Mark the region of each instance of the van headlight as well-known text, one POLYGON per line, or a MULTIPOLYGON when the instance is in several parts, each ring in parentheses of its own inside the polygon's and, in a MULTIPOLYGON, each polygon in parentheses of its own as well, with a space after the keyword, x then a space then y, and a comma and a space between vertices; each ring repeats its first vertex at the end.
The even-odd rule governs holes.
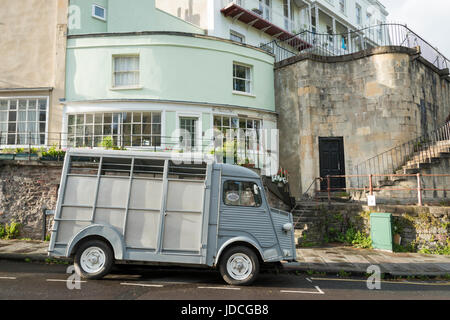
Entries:
POLYGON ((293 228, 293 227, 292 223, 288 223, 284 224, 282 228, 283 228, 284 231, 288 232, 292 230, 293 228))

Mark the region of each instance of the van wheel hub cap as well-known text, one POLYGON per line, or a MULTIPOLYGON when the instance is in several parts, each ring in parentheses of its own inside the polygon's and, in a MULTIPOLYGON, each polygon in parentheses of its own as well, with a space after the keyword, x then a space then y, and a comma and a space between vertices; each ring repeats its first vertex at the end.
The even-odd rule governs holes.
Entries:
POLYGON ((101 249, 97 247, 90 247, 85 250, 82 255, 80 261, 81 266, 85 272, 90 273, 96 273, 100 271, 103 267, 105 264, 106 259, 106 255, 105 252, 101 249))
POLYGON ((246 255, 242 253, 238 253, 233 255, 228 259, 227 264, 227 269, 228 273, 233 279, 238 280, 244 280, 248 278, 251 274, 253 270, 253 265, 251 259, 246 255))

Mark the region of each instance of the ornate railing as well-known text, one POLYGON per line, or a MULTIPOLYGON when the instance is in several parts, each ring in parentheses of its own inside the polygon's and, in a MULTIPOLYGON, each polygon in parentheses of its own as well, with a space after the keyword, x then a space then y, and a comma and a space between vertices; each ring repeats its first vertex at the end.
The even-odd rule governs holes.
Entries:
POLYGON ((420 47, 422 57, 440 69, 450 68, 450 61, 434 47, 406 26, 406 25, 390 24, 381 24, 368 27, 359 30, 336 34, 324 33, 318 33, 310 31, 303 31, 288 39, 281 40, 277 40, 261 45, 261 47, 275 55, 278 62, 303 53, 311 53, 324 56, 340 56, 355 53, 370 48, 384 46, 398 46, 411 48, 420 47))

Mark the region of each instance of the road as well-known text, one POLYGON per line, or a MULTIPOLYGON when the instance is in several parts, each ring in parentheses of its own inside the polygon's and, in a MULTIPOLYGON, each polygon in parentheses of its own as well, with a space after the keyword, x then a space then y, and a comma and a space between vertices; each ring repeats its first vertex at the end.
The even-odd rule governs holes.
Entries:
POLYGON ((65 272, 69 266, 6 261, 0 259, 0 300, 27 300, 31 299, 44 300, 50 299, 63 300, 81 300, 215 300, 352 300, 362 299, 367 300, 450 300, 450 282, 440 281, 381 281, 381 290, 369 290, 365 279, 355 278, 324 277, 268 272, 262 274, 252 287, 234 287, 225 285, 218 272, 207 270, 159 268, 153 267, 121 267, 101 281, 85 281, 72 278, 70 284, 78 288, 68 289, 67 280, 71 275, 65 272))

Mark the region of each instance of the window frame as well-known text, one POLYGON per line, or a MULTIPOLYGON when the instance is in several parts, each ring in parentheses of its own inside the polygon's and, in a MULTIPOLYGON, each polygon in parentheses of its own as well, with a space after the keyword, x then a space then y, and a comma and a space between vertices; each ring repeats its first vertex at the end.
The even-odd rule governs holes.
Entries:
POLYGON ((339 4, 338 2, 339 8, 341 13, 346 14, 347 10, 347 5, 346 0, 339 0, 339 4))
POLYGON ((245 36, 242 34, 238 32, 231 29, 230 30, 230 40, 236 42, 243 44, 247 43, 246 42, 245 36), (237 38, 239 38, 243 41, 239 41, 232 39, 233 36, 237 38))
POLYGON ((126 148, 132 148, 161 149, 163 145, 163 112, 156 110, 147 111, 137 110, 125 111, 105 111, 89 112, 71 113, 67 114, 67 147, 82 147, 85 146, 86 138, 91 138, 90 144, 85 147, 94 148, 100 148, 95 139, 100 139, 100 143, 106 137, 110 137, 117 138, 117 143, 126 148), (133 138, 138 137, 141 141, 139 146, 133 146, 133 138), (144 134, 144 125, 150 125, 150 134, 144 134), (150 122, 144 122, 144 114, 150 113, 150 122), (144 145, 144 137, 150 137, 150 145, 144 145), (130 125, 130 133, 125 134, 124 129, 125 125, 130 125), (159 127, 160 134, 154 134, 153 129, 155 125, 159 127), (117 115, 117 133, 114 133, 114 120, 117 115), (140 133, 133 133, 134 126, 140 126, 140 133), (105 115, 111 115, 111 122, 105 122, 105 115), (131 114, 131 119, 124 120, 124 114, 131 114), (93 116, 92 123, 87 123, 87 116, 93 116), (101 127, 101 134, 96 134, 96 126, 101 127), (92 130, 92 134, 86 134, 86 130, 90 126, 92 130), (139 114, 140 121, 135 121, 134 114, 139 114), (78 124, 78 117, 83 117, 83 124, 78 124), (105 133, 105 126, 110 128, 110 133, 105 133), (101 117, 101 124, 95 121, 97 117, 101 117), (154 122, 154 118, 159 116, 159 122, 154 122), (81 146, 78 143, 77 139, 82 139, 81 146), (69 117, 74 117, 74 121, 72 124, 69 117), (78 131, 79 126, 82 130, 80 135, 78 131), (125 143, 128 139, 130 143, 125 143))
POLYGON ((102 6, 95 4, 93 4, 92 7, 92 17, 98 19, 102 21, 106 21, 106 8, 102 6), (98 8, 102 9, 104 13, 104 17, 98 16, 96 13, 96 8, 98 8))
POLYGON ((357 2, 355 5, 355 12, 356 24, 360 25, 361 27, 362 23, 362 8, 357 2))
POLYGON ((112 78, 111 89, 114 90, 141 89, 142 88, 141 83, 141 63, 140 54, 138 53, 132 53, 128 54, 113 54, 112 57, 112 78), (138 58, 138 70, 128 71, 124 71, 116 72, 116 59, 120 59, 118 58, 138 58), (116 84, 116 74, 118 73, 137 73, 138 75, 138 79, 137 84, 117 85, 116 84))
POLYGON ((238 94, 254 96, 253 92, 254 90, 254 84, 253 77, 254 79, 253 72, 253 66, 238 62, 234 61, 233 64, 233 70, 232 77, 233 81, 232 83, 233 93, 238 94), (245 78, 240 78, 235 76, 235 66, 243 67, 248 69, 249 71, 249 79, 245 78), (236 90, 235 87, 235 80, 244 80, 247 86, 247 81, 249 86, 248 90, 244 91, 236 90))
MULTIPOLYGON (((16 124, 15 134, 15 144, 8 144, 9 128, 5 133, 1 132, 1 142, 0 148, 10 148, 14 147, 18 148, 24 148, 29 146, 34 147, 44 147, 48 146, 49 124, 50 96, 11 96, 9 97, 1 97, 0 100, 7 101, 7 116, 6 121, 1 121, 7 124, 8 128, 10 123, 9 119, 11 108, 11 101, 16 101, 17 105, 16 110, 16 121, 12 121, 16 124), (38 144, 31 144, 30 142, 27 144, 18 144, 18 138, 19 134, 18 127, 18 123, 21 122, 29 123, 28 119, 29 109, 29 101, 36 101, 36 120, 32 121, 39 127, 40 123, 44 123, 44 121, 40 121, 40 114, 39 101, 44 99, 46 104, 45 110, 45 130, 42 134, 39 128, 34 134, 38 136, 38 144), (19 121, 19 100, 26 100, 26 121, 19 121), (44 134, 44 143, 40 143, 40 136, 44 134), (3 144, 3 134, 7 135, 6 136, 6 144, 3 144)), ((26 135, 29 133, 21 133, 26 135)))
MULTIPOLYGON (((252 180, 240 179, 233 179, 229 178, 231 179, 227 179, 222 182, 222 196, 221 194, 222 200, 222 205, 229 207, 237 207, 251 209, 251 208, 255 209, 260 208, 263 206, 263 200, 262 189, 258 183, 252 180), (232 183, 238 183, 242 185, 242 184, 247 183, 252 184, 252 186, 256 185, 258 187, 259 191, 259 197, 256 197, 256 195, 252 189, 253 198, 254 202, 255 200, 255 205, 253 206, 248 206, 240 204, 238 205, 229 204, 225 202, 226 200, 225 191, 226 193, 226 184, 231 182, 232 183)), ((240 188, 239 201, 241 198, 242 194, 242 192, 240 188)))

